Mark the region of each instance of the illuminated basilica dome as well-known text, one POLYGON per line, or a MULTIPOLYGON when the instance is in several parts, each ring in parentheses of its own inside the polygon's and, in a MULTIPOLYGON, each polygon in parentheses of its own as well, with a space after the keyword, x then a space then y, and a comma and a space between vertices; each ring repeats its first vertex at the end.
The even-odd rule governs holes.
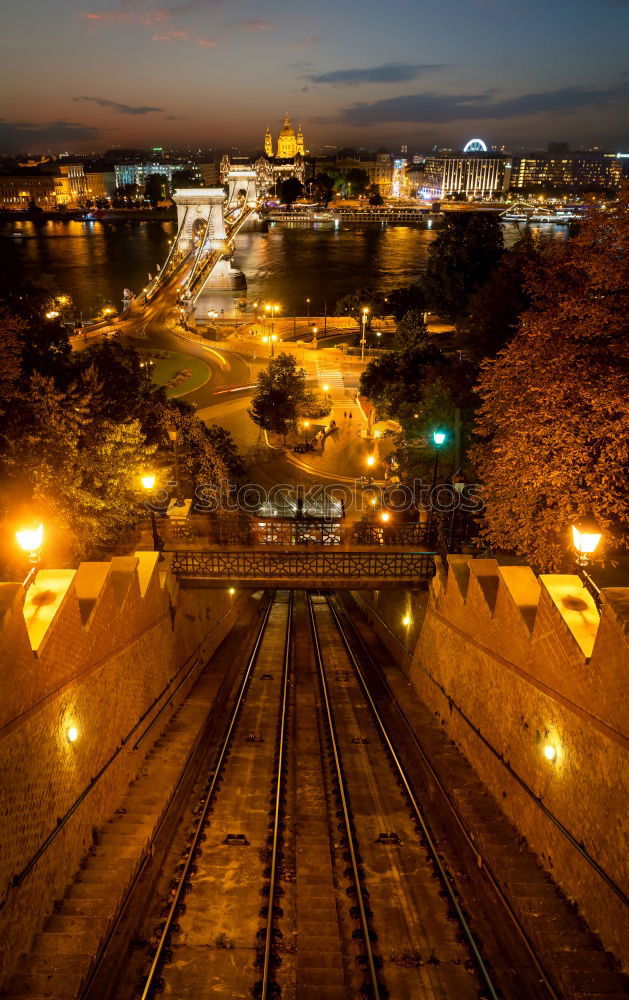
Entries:
MULTIPOLYGON (((296 134, 292 126, 288 115, 286 115, 277 140, 277 151, 276 155, 278 159, 294 159, 298 154, 302 156, 305 154, 303 133, 300 125, 296 134)), ((272 137, 269 129, 266 130, 264 146, 266 155, 272 158, 273 154, 273 146, 272 137)))

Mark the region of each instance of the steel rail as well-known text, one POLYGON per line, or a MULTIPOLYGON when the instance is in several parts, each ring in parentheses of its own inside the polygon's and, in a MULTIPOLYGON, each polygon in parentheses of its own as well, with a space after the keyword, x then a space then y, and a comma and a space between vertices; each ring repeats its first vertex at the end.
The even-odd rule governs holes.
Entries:
POLYGON ((311 596, 308 592, 307 600, 313 645, 331 742, 349 848, 357 901, 372 992, 371 1000, 381 1000, 381 988, 378 980, 373 952, 371 947, 370 932, 362 894, 356 847, 352 830, 349 806, 349 801, 342 769, 340 753, 323 660, 311 596))
POLYGON ((505 909, 518 935, 535 966, 537 972, 548 990, 552 1000, 559 1000, 560 995, 527 933, 517 916, 490 865, 486 860, 465 823, 460 811, 452 800, 441 778, 416 735, 406 715, 394 695, 383 673, 351 621, 342 605, 340 613, 344 618, 361 650, 371 665, 411 740, 429 774, 442 795, 464 839, 476 857, 477 864, 505 909))
POLYGON ((254 644, 223 739, 221 748, 213 766, 213 774, 205 792, 205 801, 197 823, 194 835, 184 867, 179 878, 175 892, 141 995, 141 1000, 148 1000, 155 986, 165 947, 193 864, 217 785, 229 747, 231 738, 238 719, 252 673, 255 666, 270 614, 275 602, 275 594, 267 607, 254 644))
POLYGON ((273 822, 273 834, 268 905, 267 912, 262 984, 260 1000, 268 1000, 270 985, 274 901, 277 878, 277 865, 281 832, 281 820, 282 798, 284 786, 283 775, 288 707, 289 682, 292 657, 292 628, 294 597, 294 591, 290 590, 283 660, 283 670, 279 736, 278 741, 277 776, 273 822))
POLYGON ((499 1000, 500 995, 494 984, 489 970, 483 958, 478 944, 465 916, 457 893, 450 881, 429 827, 412 788, 404 767, 396 752, 383 721, 372 697, 357 660, 347 638, 339 617, 328 596, 325 597, 344 647, 357 676, 381 735, 390 753, 397 772, 406 792, 415 817, 420 827, 435 866, 452 905, 483 980, 493 1000, 499 1000))

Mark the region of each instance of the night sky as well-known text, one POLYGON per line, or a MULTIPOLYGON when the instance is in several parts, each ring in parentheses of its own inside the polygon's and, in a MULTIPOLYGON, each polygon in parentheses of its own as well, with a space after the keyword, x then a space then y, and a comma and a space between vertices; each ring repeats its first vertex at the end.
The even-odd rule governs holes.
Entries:
POLYGON ((15 0, 4 10, 0 51, 0 151, 89 150, 111 146, 260 145, 267 123, 276 135, 284 114, 303 124, 307 147, 323 153, 325 145, 409 145, 409 151, 430 149, 434 144, 459 146, 476 134, 495 146, 544 146, 552 140, 626 150, 629 146, 629 74, 627 70, 628 0, 462 0, 294 0, 183 0, 161 3, 143 0, 15 0))

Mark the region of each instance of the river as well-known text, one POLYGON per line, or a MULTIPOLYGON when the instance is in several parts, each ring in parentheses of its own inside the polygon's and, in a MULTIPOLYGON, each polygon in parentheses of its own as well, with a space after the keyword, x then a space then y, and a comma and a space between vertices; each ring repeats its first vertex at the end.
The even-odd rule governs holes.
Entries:
MULTIPOLYGON (((372 287, 383 293, 416 280, 425 265, 435 229, 411 225, 385 226, 379 224, 341 225, 337 228, 271 225, 266 233, 258 227, 243 232, 236 238, 234 263, 247 277, 249 301, 279 300, 285 314, 306 314, 306 299, 311 298, 311 314, 322 314, 325 301, 331 313, 337 299, 358 287, 372 287)), ((70 295, 86 319, 106 303, 119 307, 125 286, 137 292, 167 255, 169 241, 176 233, 176 222, 135 221, 108 223, 67 220, 37 223, 21 220, 0 223, 0 267, 10 280, 45 273, 53 276, 59 291, 70 295)), ((541 225, 536 231, 547 231, 557 238, 565 238, 566 229, 541 225)), ((512 226, 505 228, 505 242, 510 246, 518 237, 518 230, 512 226)))

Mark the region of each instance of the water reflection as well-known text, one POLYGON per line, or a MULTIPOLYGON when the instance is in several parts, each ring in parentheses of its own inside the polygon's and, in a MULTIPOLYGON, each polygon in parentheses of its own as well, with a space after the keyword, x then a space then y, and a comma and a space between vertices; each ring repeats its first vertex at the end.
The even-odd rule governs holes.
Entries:
MULTIPOLYGON (((331 313, 336 300, 356 288, 370 286, 385 294, 393 288, 416 280, 425 265, 431 243, 439 230, 413 226, 373 225, 308 228, 271 226, 267 233, 255 228, 241 233, 236 240, 235 265, 245 273, 248 284, 247 301, 272 299, 281 302, 286 313, 304 313, 306 298, 311 298, 311 314, 321 313, 325 301, 331 313)), ((45 273, 53 275, 60 291, 69 293, 88 317, 98 301, 107 300, 119 306, 125 286, 137 292, 168 254, 168 242, 176 233, 176 222, 113 222, 45 221, 38 223, 21 220, 0 223, 0 267, 9 279, 45 273)), ((533 230, 563 240, 567 231, 559 227, 539 226, 533 230)), ((510 246, 520 236, 517 226, 506 226, 505 241, 510 246)))

